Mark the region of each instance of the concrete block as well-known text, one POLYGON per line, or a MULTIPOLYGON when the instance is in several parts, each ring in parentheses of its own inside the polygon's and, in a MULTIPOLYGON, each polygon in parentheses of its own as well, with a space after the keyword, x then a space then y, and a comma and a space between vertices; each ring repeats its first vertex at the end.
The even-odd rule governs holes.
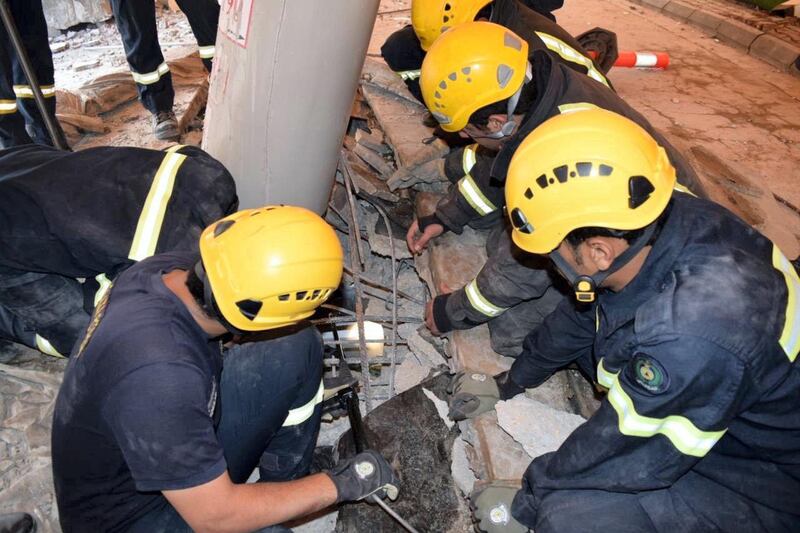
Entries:
POLYGON ((730 44, 747 49, 763 32, 749 25, 738 21, 726 19, 722 21, 717 29, 716 33, 719 38, 730 44))
POLYGON ((641 4, 658 10, 662 10, 666 4, 670 3, 670 0, 641 0, 640 2, 641 4))
POLYGON ((451 365, 454 370, 468 369, 490 375, 494 375, 510 369, 513 359, 495 353, 491 348, 489 331, 487 325, 482 325, 471 329, 455 331, 450 335, 452 341, 449 345, 453 361, 451 365))
POLYGON ((715 13, 707 12, 697 8, 688 18, 688 22, 694 25, 715 33, 724 19, 724 17, 715 13))
POLYGON ((762 59, 773 65, 783 68, 790 68, 795 66, 800 56, 800 48, 771 35, 764 34, 756 38, 750 46, 749 54, 762 59))
POLYGON ((112 13, 108 2, 104 0, 43 0, 42 4, 48 27, 63 30, 81 23, 95 23, 110 19, 112 13))
POLYGON ((674 0, 672 0, 663 6, 663 13, 680 20, 685 21, 693 14, 696 8, 690 5, 674 0))
POLYGON ((517 442, 521 444, 531 458, 535 458, 546 453, 557 450, 570 434, 585 421, 582 417, 571 413, 556 409, 520 394, 511 400, 499 402, 496 407, 499 425, 517 442))
POLYGON ((464 424, 460 425, 462 436, 475 450, 478 463, 471 466, 480 480, 519 480, 530 463, 531 459, 527 452, 511 436, 498 426, 496 412, 490 412, 477 417, 470 422, 466 432, 464 424))

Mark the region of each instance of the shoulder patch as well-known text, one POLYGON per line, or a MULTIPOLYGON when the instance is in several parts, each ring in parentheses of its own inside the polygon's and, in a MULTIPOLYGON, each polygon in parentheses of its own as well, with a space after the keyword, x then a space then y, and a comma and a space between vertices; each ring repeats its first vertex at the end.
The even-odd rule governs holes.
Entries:
POLYGON ((637 384, 648 392, 655 394, 661 393, 667 389, 670 381, 669 376, 665 368, 655 359, 649 356, 641 354, 637 354, 631 361, 628 366, 628 372, 632 382, 637 384))

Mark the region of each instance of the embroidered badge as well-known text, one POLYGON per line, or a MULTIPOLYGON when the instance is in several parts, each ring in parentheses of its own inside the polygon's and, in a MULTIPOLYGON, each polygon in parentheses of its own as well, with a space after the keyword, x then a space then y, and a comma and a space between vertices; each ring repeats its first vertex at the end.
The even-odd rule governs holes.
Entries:
POLYGON ((669 377, 663 366, 656 360, 651 357, 643 355, 636 355, 631 363, 634 381, 647 391, 655 394, 663 392, 669 386, 669 377))

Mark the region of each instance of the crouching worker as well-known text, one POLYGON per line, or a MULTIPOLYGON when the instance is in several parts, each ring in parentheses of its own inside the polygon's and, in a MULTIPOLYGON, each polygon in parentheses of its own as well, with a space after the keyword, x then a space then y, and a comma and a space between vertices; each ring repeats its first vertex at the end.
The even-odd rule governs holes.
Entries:
POLYGON ((491 407, 491 397, 504 399, 544 382, 554 371, 574 362, 609 392, 598 410, 554 451, 535 458, 526 471, 519 491, 495 485, 473 500, 485 530, 511 532, 531 528, 537 533, 674 531, 785 532, 800 530, 800 371, 797 358, 800 347, 800 278, 778 247, 723 207, 675 190, 675 172, 664 149, 638 124, 607 111, 593 110, 553 117, 528 136, 514 155, 508 174, 506 197, 515 243, 526 251, 548 257, 589 308, 582 310, 566 299, 525 341, 524 350, 509 372, 485 381, 493 391, 468 375, 459 385, 452 407, 466 417, 491 407))
POLYGON ((343 254, 335 232, 318 216, 302 208, 281 206, 241 211, 214 223, 200 235, 200 257, 190 252, 161 253, 138 263, 119 275, 96 308, 86 334, 73 351, 55 407, 52 437, 53 471, 61 525, 64 531, 209 532, 287 531, 276 525, 340 502, 361 500, 371 494, 397 496, 397 479, 384 459, 370 450, 338 465, 332 471, 308 475, 321 417, 322 343, 316 329, 302 322, 336 290, 342 276, 343 254), (262 483, 244 484, 256 467, 262 483), (223 343, 232 333, 236 342, 223 343))

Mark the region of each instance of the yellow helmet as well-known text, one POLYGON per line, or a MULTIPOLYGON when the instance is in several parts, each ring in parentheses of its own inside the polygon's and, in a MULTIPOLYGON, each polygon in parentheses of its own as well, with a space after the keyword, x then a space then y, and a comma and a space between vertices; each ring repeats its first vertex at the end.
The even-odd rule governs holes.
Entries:
POLYGON ((318 215, 304 208, 287 206, 268 206, 262 208, 239 211, 216 222, 204 230, 200 238, 200 249, 205 278, 207 305, 212 295, 216 310, 228 327, 236 331, 260 331, 293 324, 309 316, 324 302, 339 285, 343 270, 343 251, 334 230, 318 215))
POLYGON ((585 227, 598 227, 620 230, 642 229, 657 219, 669 203, 676 181, 676 174, 664 149, 641 127, 627 118, 606 110, 592 109, 559 115, 548 120, 529 134, 516 151, 509 167, 505 188, 507 208, 513 227, 513 240, 521 248, 532 253, 545 254, 555 250, 571 231, 585 227))
POLYGON ((413 0, 411 18, 413 28, 420 41, 422 49, 427 51, 442 33, 448 30, 466 22, 473 21, 481 9, 493 0, 413 0))
POLYGON ((528 65, 528 43, 510 30, 502 26, 487 22, 468 22, 448 31, 439 38, 427 53, 421 69, 420 85, 425 104, 446 132, 455 132, 464 128, 475 111, 490 104, 511 98, 520 91, 525 81, 528 65))

